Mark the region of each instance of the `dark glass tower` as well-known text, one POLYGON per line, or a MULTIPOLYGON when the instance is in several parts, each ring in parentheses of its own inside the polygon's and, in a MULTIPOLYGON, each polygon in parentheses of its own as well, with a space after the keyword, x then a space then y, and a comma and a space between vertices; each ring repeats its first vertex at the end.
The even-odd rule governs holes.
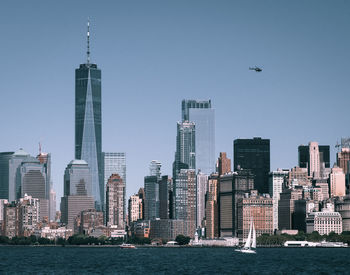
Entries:
POLYGON ((75 72, 75 158, 78 159, 84 160, 88 163, 92 176, 92 194, 97 208, 101 208, 104 201, 103 170, 102 161, 102 151, 101 106, 101 70, 97 68, 97 65, 90 63, 89 36, 89 24, 88 22, 87 43, 87 63, 81 65, 75 72))
POLYGON ((270 169, 270 139, 262 139, 256 137, 252 139, 238 139, 234 140, 234 171, 240 170, 238 167, 245 169, 250 169, 253 173, 255 177, 254 180, 254 188, 258 190, 259 193, 268 193, 268 181, 270 169))
MULTIPOLYGON (((298 157, 299 167, 304 168, 308 168, 308 164, 310 160, 309 151, 309 145, 300 145, 298 148, 298 157)), ((325 168, 330 168, 330 146, 328 145, 318 145, 319 148, 320 162, 325 164, 325 168)))

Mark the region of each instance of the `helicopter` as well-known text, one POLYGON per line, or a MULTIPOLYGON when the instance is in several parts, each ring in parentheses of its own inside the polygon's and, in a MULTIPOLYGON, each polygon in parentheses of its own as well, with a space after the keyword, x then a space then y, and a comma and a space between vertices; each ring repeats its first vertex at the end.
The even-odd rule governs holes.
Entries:
POLYGON ((257 72, 261 72, 262 70, 262 69, 256 66, 254 67, 249 67, 249 70, 255 70, 257 72))

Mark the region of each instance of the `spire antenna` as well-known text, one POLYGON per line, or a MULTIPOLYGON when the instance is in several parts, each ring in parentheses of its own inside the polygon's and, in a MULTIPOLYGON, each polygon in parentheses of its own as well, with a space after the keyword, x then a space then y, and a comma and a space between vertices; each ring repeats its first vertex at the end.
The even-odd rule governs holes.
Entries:
POLYGON ((90 64, 90 30, 89 32, 90 26, 90 21, 88 17, 87 28, 87 64, 90 64))

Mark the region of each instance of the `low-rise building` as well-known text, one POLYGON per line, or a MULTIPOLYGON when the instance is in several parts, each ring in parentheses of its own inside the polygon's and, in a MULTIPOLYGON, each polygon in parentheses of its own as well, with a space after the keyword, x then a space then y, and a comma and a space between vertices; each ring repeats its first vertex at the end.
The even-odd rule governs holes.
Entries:
POLYGON ((73 235, 73 230, 65 227, 54 228, 50 228, 49 226, 38 229, 36 229, 34 233, 37 237, 47 238, 53 240, 53 239, 62 238, 67 239, 71 236, 73 235))
POLYGON ((313 212, 309 214, 306 220, 307 228, 307 233, 313 233, 311 232, 316 231, 321 235, 328 235, 330 232, 334 232, 338 234, 342 233, 342 220, 341 215, 337 212, 325 211, 321 211, 323 212, 313 212))
POLYGON ((149 237, 152 239, 161 239, 164 241, 175 240, 176 236, 181 235, 187 236, 194 235, 194 232, 189 231, 192 229, 191 224, 193 223, 183 220, 162 219, 159 219, 155 220, 151 220, 150 223, 150 233, 149 237))

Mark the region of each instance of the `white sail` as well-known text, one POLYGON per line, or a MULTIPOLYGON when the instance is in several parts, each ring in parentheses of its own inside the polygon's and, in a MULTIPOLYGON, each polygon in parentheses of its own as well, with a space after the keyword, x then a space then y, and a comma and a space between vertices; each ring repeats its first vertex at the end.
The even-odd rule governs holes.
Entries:
POLYGON ((255 227, 253 222, 253 233, 252 242, 252 246, 251 247, 255 249, 256 249, 256 232, 255 227))
POLYGON ((249 249, 251 245, 251 241, 252 227, 252 220, 250 223, 250 228, 249 232, 248 237, 244 246, 244 248, 249 249))

